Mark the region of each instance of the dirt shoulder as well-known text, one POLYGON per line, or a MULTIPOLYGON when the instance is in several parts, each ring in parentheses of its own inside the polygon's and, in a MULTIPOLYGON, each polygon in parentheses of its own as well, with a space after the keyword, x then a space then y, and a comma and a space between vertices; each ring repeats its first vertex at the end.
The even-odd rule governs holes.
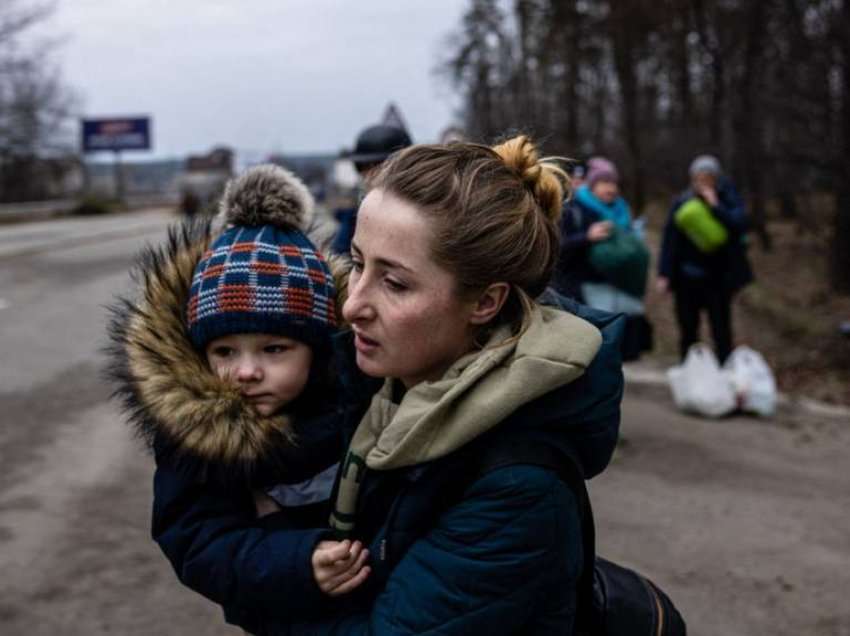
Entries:
POLYGON ((621 444, 609 469, 590 483, 596 513, 599 554, 635 566, 663 586, 683 613, 691 635, 751 636, 755 634, 830 636, 850 635, 850 609, 845 602, 850 581, 850 542, 846 530, 850 521, 850 472, 846 468, 850 442, 850 426, 838 418, 815 418, 808 414, 785 414, 774 420, 737 417, 713 421, 676 414, 665 388, 631 384, 624 403, 621 444))

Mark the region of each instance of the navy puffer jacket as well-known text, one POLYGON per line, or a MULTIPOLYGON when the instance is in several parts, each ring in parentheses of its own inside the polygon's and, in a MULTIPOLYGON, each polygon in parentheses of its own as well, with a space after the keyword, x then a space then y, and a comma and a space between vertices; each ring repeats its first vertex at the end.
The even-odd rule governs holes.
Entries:
POLYGON ((552 279, 552 285, 560 294, 583 302, 581 285, 586 282, 598 282, 604 280, 590 265, 588 255, 591 243, 587 236, 590 226, 600 220, 598 215, 575 200, 564 202, 560 224, 560 243, 558 260, 552 279))
POLYGON ((588 479, 608 465, 617 438, 623 385, 618 349, 622 320, 553 295, 549 299, 595 324, 603 333, 603 345, 582 377, 520 408, 495 429, 447 457, 422 465, 390 471, 369 471, 359 499, 358 535, 370 548, 373 571, 364 587, 340 599, 322 598, 312 582, 309 553, 325 532, 316 529, 276 531, 271 518, 258 525, 244 508, 221 497, 196 497, 196 505, 170 507, 181 514, 167 518, 163 512, 192 485, 163 465, 157 471, 154 535, 185 582, 225 606, 228 619, 254 632, 268 634, 572 634, 575 611, 576 580, 583 564, 577 503, 568 488, 549 470, 524 464, 500 468, 468 481, 466 468, 470 455, 489 445, 532 440, 569 449, 579 457, 588 479))

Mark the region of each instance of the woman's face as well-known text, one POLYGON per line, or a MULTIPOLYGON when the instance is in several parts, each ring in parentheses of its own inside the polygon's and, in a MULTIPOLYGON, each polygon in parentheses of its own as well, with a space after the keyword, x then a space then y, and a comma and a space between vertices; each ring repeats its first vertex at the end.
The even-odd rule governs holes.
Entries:
POLYGON ((611 204, 616 199, 619 194, 618 184, 616 182, 608 180, 599 180, 594 183, 592 190, 593 194, 604 203, 611 204))
POLYGON ((408 388, 422 381, 439 379, 451 364, 470 349, 474 333, 471 321, 477 301, 462 300, 456 293, 456 277, 434 261, 429 250, 432 232, 428 221, 414 205, 377 188, 366 196, 360 207, 351 251, 353 266, 349 281, 348 298, 343 307, 343 314, 354 330, 357 365, 370 376, 399 378, 408 388))

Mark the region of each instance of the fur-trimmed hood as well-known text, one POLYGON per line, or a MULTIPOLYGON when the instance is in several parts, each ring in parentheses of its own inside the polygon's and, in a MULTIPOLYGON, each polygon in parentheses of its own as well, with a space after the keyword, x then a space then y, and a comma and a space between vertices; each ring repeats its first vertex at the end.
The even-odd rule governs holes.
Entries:
MULTIPOLYGON (((111 308, 107 372, 136 432, 159 454, 194 463, 206 474, 212 473, 227 481, 244 483, 283 468, 296 443, 290 417, 286 415, 261 416, 243 400, 238 389, 218 378, 208 366, 201 353, 194 349, 188 335, 185 311, 194 269, 215 237, 211 221, 186 223, 170 228, 166 242, 158 247, 148 247, 141 253, 133 273, 133 280, 139 285, 138 298, 120 298, 111 308)), ((332 262, 331 267, 337 277, 341 274, 340 265, 332 262)))

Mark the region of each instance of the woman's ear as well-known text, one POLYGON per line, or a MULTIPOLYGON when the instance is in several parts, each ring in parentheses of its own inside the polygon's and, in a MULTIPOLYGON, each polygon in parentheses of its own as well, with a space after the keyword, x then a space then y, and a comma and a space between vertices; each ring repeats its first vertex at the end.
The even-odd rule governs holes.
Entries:
POLYGON ((503 282, 491 284, 479 295, 469 319, 471 324, 478 325, 482 325, 487 323, 498 315, 506 301, 510 291, 510 284, 503 282))

